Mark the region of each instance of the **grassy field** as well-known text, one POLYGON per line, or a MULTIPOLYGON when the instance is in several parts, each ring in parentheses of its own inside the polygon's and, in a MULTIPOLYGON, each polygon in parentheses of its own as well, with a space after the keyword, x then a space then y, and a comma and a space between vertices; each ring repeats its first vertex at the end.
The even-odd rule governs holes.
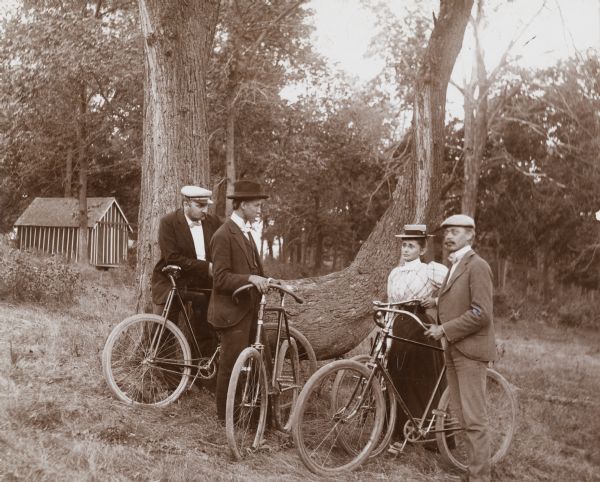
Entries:
MULTIPOLYGON (((117 402, 111 395, 102 377, 100 356, 105 337, 119 320, 131 313, 132 293, 128 286, 116 284, 108 275, 100 275, 80 297, 78 304, 66 310, 54 311, 34 305, 17 305, 0 302, 0 480, 146 480, 150 481, 225 480, 315 480, 314 476, 306 470, 286 436, 270 432, 266 450, 241 463, 230 460, 223 430, 215 422, 214 398, 207 391, 192 389, 179 402, 163 409, 135 409, 117 402)), ((600 333, 546 325, 542 320, 531 319, 517 324, 497 320, 502 356, 496 367, 516 386, 520 406, 519 428, 509 455, 494 471, 494 480, 537 481, 600 481, 600 333)), ((338 480, 377 480, 444 481, 445 473, 436 455, 418 448, 410 448, 400 457, 383 456, 367 464, 361 470, 338 480)))

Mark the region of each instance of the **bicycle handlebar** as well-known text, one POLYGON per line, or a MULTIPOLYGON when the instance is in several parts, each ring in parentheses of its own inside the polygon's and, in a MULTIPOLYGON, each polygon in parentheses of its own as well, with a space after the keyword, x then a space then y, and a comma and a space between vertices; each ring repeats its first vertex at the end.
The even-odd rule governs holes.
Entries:
POLYGON ((412 298, 414 299, 404 300, 405 301, 391 302, 386 303, 379 301, 373 301, 373 305, 377 306, 379 308, 391 308, 395 306, 397 306, 419 304, 421 303, 422 299, 416 298, 412 298))
MULTIPOLYGON (((301 304, 305 303, 303 299, 290 290, 281 285, 276 283, 270 282, 268 285, 268 289, 275 289, 285 293, 292 297, 297 303, 301 304)), ((231 297, 236 301, 239 294, 243 291, 252 288, 256 288, 254 284, 250 283, 242 286, 234 291, 231 297)))
POLYGON ((375 305, 376 311, 374 315, 374 321, 378 326, 383 327, 378 320, 378 312, 382 317, 382 312, 400 314, 406 315, 421 326, 425 332, 427 330, 432 326, 428 323, 424 323, 416 314, 401 309, 393 308, 393 306, 412 304, 416 302, 420 302, 420 299, 412 299, 401 302, 390 303, 386 303, 375 301, 372 303, 375 305))

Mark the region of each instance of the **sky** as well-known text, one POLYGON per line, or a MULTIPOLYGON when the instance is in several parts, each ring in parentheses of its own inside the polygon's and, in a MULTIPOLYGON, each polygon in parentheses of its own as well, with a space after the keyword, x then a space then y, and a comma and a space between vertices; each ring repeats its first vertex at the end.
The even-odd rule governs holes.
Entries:
MULTIPOLYGON (((492 70, 497 64, 512 38, 522 33, 512 51, 515 61, 525 67, 542 67, 552 65, 559 59, 583 52, 590 48, 600 49, 600 0, 519 0, 509 1, 489 0, 490 20, 482 40, 486 55, 485 60, 488 71, 492 70), (502 5, 495 13, 490 10, 493 4, 502 5)), ((325 57, 332 68, 338 68, 365 82, 376 76, 383 66, 383 60, 377 57, 367 57, 366 52, 370 41, 376 31, 376 16, 365 6, 370 0, 310 0, 307 5, 314 13, 313 24, 316 29, 312 38, 313 46, 325 57)), ((453 73, 453 80, 459 84, 470 70, 470 60, 472 56, 472 43, 467 34, 453 73)), ((462 102, 456 89, 450 88, 448 94, 448 110, 458 109, 462 102)), ((407 0, 382 0, 388 3, 394 12, 401 19, 407 0)), ((439 0, 421 0, 425 11, 439 12, 439 0)), ((289 92, 291 101, 294 97, 294 92, 289 92)))
MULTIPOLYGON (((513 52, 521 55, 520 64, 524 66, 541 67, 553 64, 557 59, 567 57, 577 50, 583 51, 591 47, 600 48, 600 0, 546 0, 545 5, 521 37, 513 52)), ((312 39, 316 49, 326 57, 332 66, 336 66, 364 80, 369 80, 377 74, 383 65, 381 59, 366 57, 366 51, 370 40, 376 31, 375 16, 364 5, 369 0, 310 0, 307 6, 315 11, 313 22, 316 29, 312 39)), ((488 68, 492 68, 498 61, 515 32, 521 31, 543 4, 543 0, 515 0, 511 2, 503 1, 504 5, 496 13, 490 12, 490 20, 486 35, 483 40, 488 68)), ((426 11, 439 12, 439 0, 420 0, 426 11)), ((403 7, 408 1, 385 0, 400 18, 403 7)), ((462 57, 469 49, 468 41, 464 42, 462 57)))

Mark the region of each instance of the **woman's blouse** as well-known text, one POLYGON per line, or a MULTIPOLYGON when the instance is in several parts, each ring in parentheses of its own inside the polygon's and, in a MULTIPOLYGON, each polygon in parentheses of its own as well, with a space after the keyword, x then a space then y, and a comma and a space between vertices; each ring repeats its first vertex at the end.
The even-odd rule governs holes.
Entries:
POLYGON ((422 299, 431 295, 434 291, 440 287, 444 280, 448 271, 447 267, 437 262, 423 263, 420 259, 416 259, 401 266, 398 266, 392 270, 388 278, 387 290, 388 298, 388 302, 398 302, 413 299, 422 299))

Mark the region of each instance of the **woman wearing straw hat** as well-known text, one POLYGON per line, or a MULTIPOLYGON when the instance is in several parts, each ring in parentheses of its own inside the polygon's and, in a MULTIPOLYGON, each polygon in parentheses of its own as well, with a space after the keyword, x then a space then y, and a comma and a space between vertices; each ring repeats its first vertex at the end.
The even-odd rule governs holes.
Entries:
MULTIPOLYGON (((415 307, 416 313, 421 319, 430 317, 424 310, 435 307, 435 300, 431 297, 442 284, 448 271, 444 265, 435 262, 423 263, 420 258, 425 254, 427 237, 426 225, 420 224, 404 225, 403 233, 396 235, 402 241, 400 262, 390 273, 387 286, 388 302, 397 302, 415 299, 421 300, 420 306, 415 307)), ((396 387, 412 413, 423 413, 443 364, 443 359, 440 352, 407 343, 394 341, 391 346, 388 362, 388 366, 396 387)), ((424 343, 432 344, 424 335, 422 328, 415 323, 406 323, 396 322, 393 329, 394 335, 424 343)), ((402 410, 398 410, 397 430, 396 435, 402 437, 402 431, 407 418, 402 410)), ((396 443, 391 447, 391 452, 395 451, 396 443)))

